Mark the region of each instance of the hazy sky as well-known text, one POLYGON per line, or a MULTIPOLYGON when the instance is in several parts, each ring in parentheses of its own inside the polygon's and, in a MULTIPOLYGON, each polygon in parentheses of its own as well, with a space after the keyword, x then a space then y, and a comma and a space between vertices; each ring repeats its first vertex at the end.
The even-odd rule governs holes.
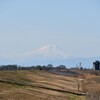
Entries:
POLYGON ((7 54, 12 54, 21 53, 25 52, 32 51, 45 45, 50 44, 56 45, 64 50, 69 56, 80 57, 89 57, 100 56, 100 0, 0 0, 0 55, 7 54))

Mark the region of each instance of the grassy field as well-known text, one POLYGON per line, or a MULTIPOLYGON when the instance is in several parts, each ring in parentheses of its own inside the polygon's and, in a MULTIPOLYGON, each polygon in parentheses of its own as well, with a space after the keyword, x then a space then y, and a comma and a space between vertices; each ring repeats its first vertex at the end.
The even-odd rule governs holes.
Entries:
MULTIPOLYGON (((77 91, 77 86, 78 78, 66 76, 58 75, 54 74, 44 71, 35 70, 33 71, 0 71, 0 100, 85 100, 85 96, 79 95, 80 94, 78 90, 77 91)), ((81 92, 81 89, 80 90, 81 92)))

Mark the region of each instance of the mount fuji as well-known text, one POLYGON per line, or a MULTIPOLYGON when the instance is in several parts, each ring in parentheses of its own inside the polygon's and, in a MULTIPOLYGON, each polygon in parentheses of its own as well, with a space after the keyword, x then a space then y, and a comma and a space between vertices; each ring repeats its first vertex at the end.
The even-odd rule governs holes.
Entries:
POLYGON ((60 64, 58 62, 62 60, 68 59, 67 58, 66 53, 64 53, 64 51, 55 45, 49 45, 51 44, 47 45, 46 45, 40 48, 35 50, 32 52, 24 53, 23 55, 24 59, 25 59, 23 63, 26 65, 33 65, 31 64, 36 65, 46 65, 50 63, 54 64, 52 65, 57 65, 57 63, 60 64))
POLYGON ((29 58, 24 62, 26 66, 27 65, 46 65, 50 63, 54 65, 55 66, 62 64, 66 65, 68 67, 74 67, 79 66, 80 61, 81 62, 83 67, 90 68, 92 68, 93 65, 92 64, 95 60, 99 60, 100 58, 100 57, 92 57, 88 58, 76 57, 72 58, 68 57, 67 53, 66 53, 61 49, 55 45, 49 45, 51 44, 47 45, 46 45, 36 50, 35 50, 32 52, 26 53, 28 54, 23 56, 26 58, 29 58))
POLYGON ((47 45, 46 45, 38 49, 34 50, 30 52, 27 52, 19 54, 13 55, 9 55, 9 58, 8 55, 6 59, 6 56, 2 57, 0 57, 0 61, 1 61, 0 65, 7 64, 12 64, 23 65, 27 66, 34 65, 42 65, 53 64, 55 66, 59 66, 57 65, 63 64, 67 66, 65 67, 76 67, 77 64, 78 66, 81 61, 83 67, 91 68, 93 65, 92 66, 93 61, 98 60, 100 60, 100 57, 92 57, 88 58, 76 57, 72 58, 68 57, 67 53, 66 53, 61 49, 55 45, 49 45, 51 44, 47 45))
POLYGON ((32 56, 36 59, 41 59, 39 58, 44 59, 54 59, 52 60, 56 59, 54 60, 61 59, 65 59, 66 58, 66 54, 63 52, 62 51, 62 50, 55 45, 46 45, 36 50, 32 53, 32 56))
POLYGON ((46 45, 42 47, 32 51, 19 54, 4 55, 4 57, 0 57, 0 58, 4 65, 5 61, 8 65, 8 63, 11 64, 9 63, 13 64, 11 63, 17 63, 22 65, 23 64, 27 65, 38 64, 45 64, 53 62, 53 61, 66 59, 66 53, 63 52, 60 48, 55 45, 47 44, 49 45, 46 45))

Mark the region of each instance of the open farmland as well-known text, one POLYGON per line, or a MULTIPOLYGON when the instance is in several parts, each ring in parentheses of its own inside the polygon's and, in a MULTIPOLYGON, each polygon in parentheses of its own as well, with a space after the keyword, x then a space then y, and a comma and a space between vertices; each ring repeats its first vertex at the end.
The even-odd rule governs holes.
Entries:
MULTIPOLYGON (((33 71, 1 71, 0 74, 0 100, 85 100, 85 99, 84 95, 80 94, 82 93, 77 90, 77 81, 78 79, 74 77, 59 75, 54 74, 44 71, 35 70, 33 71)), ((81 91, 81 88, 80 89, 81 91)))

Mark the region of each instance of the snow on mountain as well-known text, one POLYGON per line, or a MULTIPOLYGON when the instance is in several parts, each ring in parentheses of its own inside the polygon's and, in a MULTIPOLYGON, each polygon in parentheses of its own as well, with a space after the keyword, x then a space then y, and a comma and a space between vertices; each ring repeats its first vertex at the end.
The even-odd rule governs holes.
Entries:
POLYGON ((55 45, 49 45, 51 44, 47 45, 46 45, 38 49, 31 51, 18 54, 14 54, 4 55, 0 58, 14 59, 18 60, 21 59, 31 59, 35 60, 36 58, 36 60, 41 59, 65 59, 66 58, 66 54, 61 51, 63 50, 59 49, 60 48, 55 45))
POLYGON ((34 50, 30 52, 20 53, 22 54, 11 55, 7 55, 3 56, 3 54, 0 58, 1 64, 17 64, 24 65, 22 64, 27 65, 38 65, 38 64, 42 65, 46 65, 50 63, 51 63, 56 66, 57 65, 63 64, 67 66, 68 67, 74 67, 80 63, 81 62, 83 67, 92 67, 92 65, 93 61, 98 60, 100 60, 100 57, 83 58, 81 58, 79 57, 78 59, 77 57, 73 58, 69 58, 66 53, 65 53, 59 48, 55 45, 46 45, 38 49, 34 50))
POLYGON ((46 45, 34 51, 33 57, 36 56, 34 57, 39 57, 40 56, 44 58, 45 58, 49 59, 47 58, 52 59, 62 59, 66 58, 66 54, 61 51, 56 45, 46 45))

